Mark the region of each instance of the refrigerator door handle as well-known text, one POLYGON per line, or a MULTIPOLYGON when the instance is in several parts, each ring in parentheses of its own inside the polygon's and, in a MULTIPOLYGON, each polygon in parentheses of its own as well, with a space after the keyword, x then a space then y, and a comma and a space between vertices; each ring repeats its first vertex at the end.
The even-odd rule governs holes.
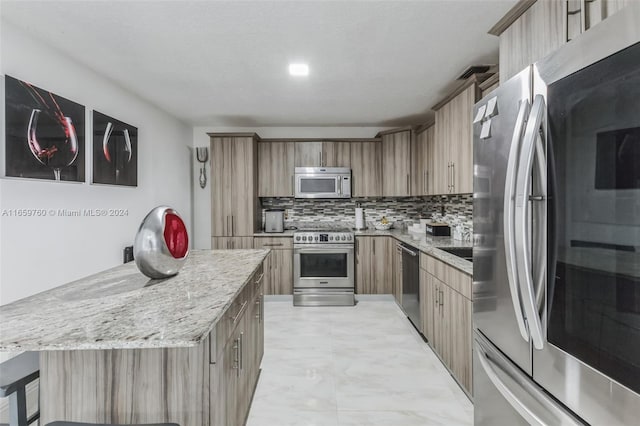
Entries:
MULTIPOLYGON (((537 175, 539 173, 541 198, 540 205, 543 209, 546 205, 546 160, 544 156, 544 148, 542 140, 545 134, 543 126, 546 113, 546 106, 543 96, 536 94, 526 127, 517 172, 515 204, 515 225, 516 265, 520 290, 529 329, 534 348, 540 350, 544 347, 544 339, 534 286, 531 253, 530 228, 528 208, 530 199, 531 183, 531 175, 533 171, 534 155, 538 164, 537 175)), ((537 274, 538 285, 544 285, 546 266, 545 256, 546 248, 539 250, 537 262, 539 267, 537 274)), ((540 224, 539 232, 546 232, 546 225, 540 224)), ((539 238, 541 242, 544 238, 539 238)))
POLYGON ((526 325, 524 317, 523 310, 520 300, 520 294, 517 283, 518 277, 516 267, 515 226, 514 228, 515 214, 515 196, 517 163, 519 150, 530 106, 528 99, 522 99, 520 103, 512 140, 507 166, 504 196, 504 230, 503 230, 505 249, 505 258, 507 270, 507 277, 517 324, 521 336, 527 343, 529 340, 529 332, 526 325))

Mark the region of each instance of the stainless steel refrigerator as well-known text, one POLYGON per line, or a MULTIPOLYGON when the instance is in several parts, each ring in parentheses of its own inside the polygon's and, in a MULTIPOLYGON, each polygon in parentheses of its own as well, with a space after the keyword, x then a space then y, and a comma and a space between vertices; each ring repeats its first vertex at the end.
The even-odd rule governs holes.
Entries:
POLYGON ((473 364, 475 425, 536 425, 639 425, 640 418, 640 2, 633 2, 626 10, 597 25, 546 58, 526 68, 483 99, 474 107, 474 266, 473 289, 474 356, 473 364))

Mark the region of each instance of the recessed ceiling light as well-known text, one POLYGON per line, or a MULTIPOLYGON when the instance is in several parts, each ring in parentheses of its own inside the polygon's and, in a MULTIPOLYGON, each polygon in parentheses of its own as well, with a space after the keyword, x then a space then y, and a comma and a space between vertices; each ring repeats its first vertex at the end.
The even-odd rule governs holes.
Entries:
POLYGON ((301 63, 292 63, 290 64, 289 65, 289 74, 292 76, 308 76, 309 74, 309 67, 307 64, 301 63))

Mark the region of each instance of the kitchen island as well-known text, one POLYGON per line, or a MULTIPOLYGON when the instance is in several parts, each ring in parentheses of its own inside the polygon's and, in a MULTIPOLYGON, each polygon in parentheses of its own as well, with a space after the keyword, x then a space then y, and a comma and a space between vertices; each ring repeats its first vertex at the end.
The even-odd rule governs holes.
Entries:
POLYGON ((4 306, 0 310, 0 351, 40 351, 41 384, 41 424, 56 420, 107 423, 138 423, 175 422, 182 426, 231 425, 244 422, 256 381, 263 350, 262 263, 270 250, 191 251, 185 266, 177 276, 162 280, 150 280, 139 272, 134 264, 122 265, 4 306))

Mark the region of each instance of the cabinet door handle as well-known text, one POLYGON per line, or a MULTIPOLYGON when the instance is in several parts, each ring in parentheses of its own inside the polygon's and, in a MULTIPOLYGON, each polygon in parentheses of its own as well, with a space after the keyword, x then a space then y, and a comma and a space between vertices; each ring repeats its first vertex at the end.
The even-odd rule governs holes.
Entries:
POLYGON ((438 291, 436 287, 434 287, 434 296, 435 306, 439 306, 438 297, 439 292, 438 291))
POLYGON ((318 155, 319 155, 319 165, 321 168, 322 164, 322 152, 320 151, 318 155))
POLYGON ((409 196, 410 193, 410 176, 408 173, 406 176, 406 191, 409 196))
POLYGON ((242 370, 243 368, 243 344, 243 340, 244 332, 242 332, 240 333, 239 342, 239 370, 242 370))
POLYGON ((375 243, 375 239, 372 240, 373 244, 373 250, 372 252, 375 257, 375 249, 376 245, 375 243))
POLYGON ((285 244, 281 243, 266 243, 262 245, 264 246, 262 247, 275 247, 282 246, 285 244))
POLYGON ((452 163, 452 191, 455 192, 455 163, 452 163))
POLYGON ((440 299, 439 297, 440 301, 440 306, 443 306, 443 297, 444 295, 442 290, 439 291, 440 295, 440 299))
POLYGON ((258 297, 258 298, 255 303, 255 304, 257 307, 257 311, 255 317, 257 320, 258 318, 258 322, 261 322, 261 310, 260 297, 258 297))
POLYGON ((448 192, 450 192, 451 188, 450 180, 451 178, 451 174, 450 170, 451 168, 451 164, 452 163, 448 162, 447 180, 448 192))
POLYGON ((425 173, 425 194, 428 194, 429 192, 429 174, 427 170, 425 173))
POLYGON ((231 227, 232 235, 234 236, 236 235, 235 230, 234 216, 232 214, 231 219, 231 227))
POLYGON ((240 338, 235 338, 233 348, 234 352, 234 356, 232 368, 236 370, 236 375, 239 376, 240 370, 239 366, 240 358, 240 338))

